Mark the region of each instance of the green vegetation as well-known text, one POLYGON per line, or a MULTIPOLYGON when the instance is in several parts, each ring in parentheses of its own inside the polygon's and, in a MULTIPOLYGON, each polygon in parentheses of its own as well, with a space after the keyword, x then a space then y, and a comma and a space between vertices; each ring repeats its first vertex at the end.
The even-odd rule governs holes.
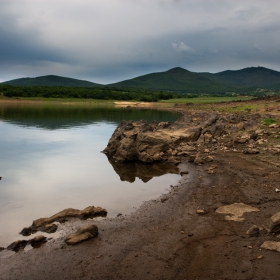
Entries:
POLYGON ((280 86, 280 72, 275 71, 261 67, 253 67, 235 71, 231 71, 229 70, 214 74, 208 73, 199 73, 191 72, 179 67, 164 72, 154 73, 138 77, 128 80, 113 84, 110 86, 123 87, 146 88, 148 89, 170 91, 175 91, 185 93, 192 93, 202 95, 210 95, 237 96, 241 94, 246 95, 261 96, 279 94, 280 86))
POLYGON ((266 118, 268 119, 264 119, 263 122, 264 124, 268 126, 276 122, 275 120, 271 118, 266 118))
POLYGON ((261 67, 253 67, 235 71, 224 71, 216 74, 191 72, 182 68, 178 67, 164 72, 154 73, 149 74, 132 79, 112 84, 106 86, 86 81, 51 75, 34 78, 24 78, 8 81, 0 84, 0 96, 17 97, 77 98, 90 98, 108 100, 133 100, 151 102, 149 101, 167 100, 173 98, 177 98, 214 97, 232 97, 237 98, 241 95, 246 96, 267 96, 280 94, 280 72, 275 71, 261 67))
POLYGON ((2 98, 7 97, 12 98, 10 97, 25 98, 29 97, 52 98, 75 98, 107 100, 130 100, 150 102, 155 102, 159 100, 163 100, 173 98, 179 98, 184 95, 178 93, 158 92, 142 89, 126 89, 110 87, 81 88, 75 87, 63 87, 41 86, 13 86, 4 84, 0 84, 0 93, 2 94, 2 98))

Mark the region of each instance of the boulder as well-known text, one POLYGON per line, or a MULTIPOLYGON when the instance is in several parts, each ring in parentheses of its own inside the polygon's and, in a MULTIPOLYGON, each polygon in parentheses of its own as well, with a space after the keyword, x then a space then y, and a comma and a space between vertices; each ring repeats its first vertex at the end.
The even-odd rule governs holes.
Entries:
POLYGON ((122 122, 116 129, 103 152, 110 158, 115 158, 113 159, 120 162, 131 161, 139 161, 147 163, 158 161, 169 161, 170 157, 170 150, 174 151, 176 147, 182 143, 186 143, 195 141, 200 137, 202 129, 201 127, 187 127, 182 124, 171 125, 165 123, 155 124, 157 123, 149 124, 143 121, 133 122, 122 121, 122 122))
POLYGON ((66 237, 65 242, 69 245, 74 245, 78 243, 82 242, 95 237, 98 236, 98 227, 95 225, 90 225, 90 226, 78 230, 74 233, 70 234, 66 237))

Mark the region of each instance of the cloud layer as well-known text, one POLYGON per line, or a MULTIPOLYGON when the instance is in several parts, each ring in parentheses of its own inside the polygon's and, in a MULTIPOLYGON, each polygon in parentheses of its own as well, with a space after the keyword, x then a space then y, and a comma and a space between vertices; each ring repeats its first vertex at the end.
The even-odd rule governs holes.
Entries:
POLYGON ((0 34, 1 38, 0 51, 0 81, 23 77, 32 77, 50 74, 73 77, 103 83, 110 83, 150 72, 167 70, 172 67, 181 66, 191 71, 206 72, 216 72, 228 69, 239 69, 250 66, 263 66, 280 71, 280 2, 272 0, 232 0, 157 0, 153 1, 143 0, 96 0, 92 1, 84 0, 77 1, 73 0, 1 0, 0 21, 0 34))

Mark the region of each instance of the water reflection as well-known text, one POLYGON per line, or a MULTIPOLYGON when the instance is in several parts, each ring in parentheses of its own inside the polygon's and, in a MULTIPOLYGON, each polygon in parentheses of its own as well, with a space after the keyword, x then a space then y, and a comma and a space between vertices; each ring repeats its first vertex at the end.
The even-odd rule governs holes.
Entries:
POLYGON ((176 167, 165 167, 158 165, 142 165, 138 163, 122 165, 113 164, 113 168, 104 154, 100 153, 106 146, 118 123, 123 119, 142 119, 162 121, 171 121, 176 119, 178 115, 159 111, 115 109, 97 106, 51 105, 8 105, 0 102, 0 150, 1 154, 0 169, 0 214, 0 224, 2 225, 0 233, 0 246, 5 247, 14 241, 23 238, 18 233, 25 227, 30 226, 35 219, 49 217, 62 210, 68 208, 83 209, 88 206, 100 206, 106 209, 110 217, 115 216, 119 213, 126 214, 131 212, 134 207, 138 207, 143 201, 157 198, 170 184, 174 184, 179 178, 176 167))
POLYGON ((70 104, 62 104, 50 103, 23 104, 19 103, 0 103, 0 119, 6 122, 9 122, 17 125, 29 127, 37 127, 50 130, 54 130, 71 127, 84 126, 94 123, 98 124, 104 122, 118 125, 123 120, 139 120, 141 119, 149 121, 157 120, 158 121, 173 121, 179 118, 179 113, 164 112, 159 110, 137 109, 126 109, 114 107, 114 104, 105 104, 85 103, 72 105, 70 104))
POLYGON ((175 164, 169 163, 152 163, 130 162, 118 162, 113 159, 108 157, 108 160, 111 164, 115 171, 119 176, 121 181, 127 181, 133 183, 137 177, 145 183, 149 181, 154 177, 158 177, 167 174, 179 174, 179 169, 175 164))

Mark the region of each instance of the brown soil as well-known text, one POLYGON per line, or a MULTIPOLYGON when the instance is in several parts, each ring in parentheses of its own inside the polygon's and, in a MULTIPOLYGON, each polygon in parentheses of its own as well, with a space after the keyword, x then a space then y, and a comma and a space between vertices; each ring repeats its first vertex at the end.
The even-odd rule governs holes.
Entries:
POLYGON ((280 187, 279 155, 271 152, 256 154, 245 154, 240 151, 216 149, 213 162, 197 165, 184 161, 178 166, 182 172, 188 170, 188 174, 183 174, 178 186, 171 186, 169 192, 156 200, 146 202, 135 212, 127 216, 120 216, 112 219, 80 221, 76 220, 61 226, 65 231, 65 235, 84 225, 96 224, 99 229, 99 237, 74 246, 65 245, 64 237, 47 242, 39 248, 28 251, 21 251, 12 256, 0 260, 0 279, 137 279, 194 279, 275 280, 279 279, 280 269, 280 253, 259 248, 265 240, 280 241, 276 236, 263 231, 257 236, 249 236, 246 231, 254 225, 261 227, 271 216, 280 211, 280 194, 274 190, 280 187), (242 203, 261 210, 244 214, 244 221, 240 222, 225 219, 225 215, 215 212, 218 207, 234 203, 242 203), (215 165, 212 175, 206 170, 215 165))

